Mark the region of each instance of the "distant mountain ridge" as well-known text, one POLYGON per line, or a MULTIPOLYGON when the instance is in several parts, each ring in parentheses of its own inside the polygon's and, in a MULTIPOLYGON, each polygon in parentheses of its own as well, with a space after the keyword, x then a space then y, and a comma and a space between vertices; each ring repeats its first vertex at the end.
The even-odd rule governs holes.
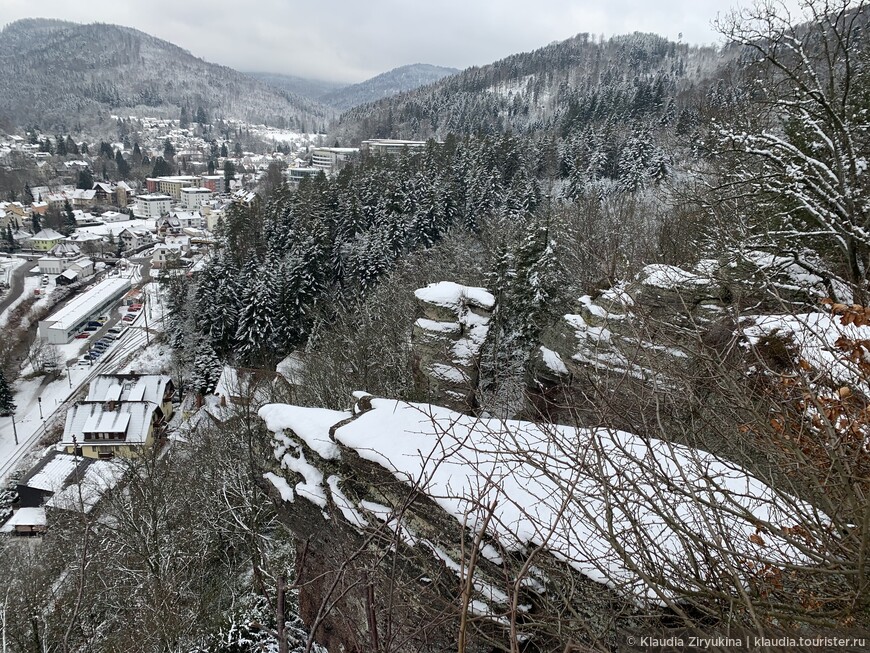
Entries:
POLYGON ((46 19, 25 19, 8 24, 0 33, 0 123, 16 126, 37 124, 44 129, 66 130, 105 119, 110 113, 143 111, 174 117, 185 104, 193 111, 202 106, 208 115, 303 129, 326 124, 336 111, 313 100, 281 90, 227 67, 207 62, 175 45, 131 28, 100 23, 82 24, 46 19))
POLYGON ((413 90, 431 84, 461 71, 454 68, 449 68, 425 64, 416 63, 399 67, 380 74, 368 80, 328 92, 316 99, 335 108, 343 110, 380 100, 403 92, 413 90))
POLYGON ((345 88, 350 85, 346 84, 277 73, 251 72, 245 72, 245 74, 279 90, 313 100, 318 100, 326 94, 345 88))

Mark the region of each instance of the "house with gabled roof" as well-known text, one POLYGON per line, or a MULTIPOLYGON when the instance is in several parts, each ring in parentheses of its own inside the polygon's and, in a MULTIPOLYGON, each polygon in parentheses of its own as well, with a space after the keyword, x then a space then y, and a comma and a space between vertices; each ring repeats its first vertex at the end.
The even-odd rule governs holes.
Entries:
POLYGON ((165 375, 114 374, 97 376, 91 383, 85 400, 68 409, 61 445, 67 453, 75 453, 84 457, 106 459, 118 456, 129 458, 137 457, 159 439, 162 428, 173 412, 172 400, 174 388, 171 378, 165 375))

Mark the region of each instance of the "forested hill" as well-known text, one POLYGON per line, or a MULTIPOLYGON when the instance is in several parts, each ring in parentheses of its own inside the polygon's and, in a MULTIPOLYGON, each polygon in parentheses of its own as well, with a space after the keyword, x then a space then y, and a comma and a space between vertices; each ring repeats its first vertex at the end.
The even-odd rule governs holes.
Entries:
POLYGON ((105 24, 79 24, 54 20, 26 19, 9 24, 0 33, 0 122, 10 127, 37 124, 44 129, 68 130, 104 119, 112 113, 139 111, 177 117, 182 106, 187 106, 193 115, 201 106, 209 117, 232 118, 298 128, 324 124, 333 116, 333 110, 311 100, 278 90, 232 69, 207 62, 172 44, 131 28, 105 24))
POLYGON ((680 109, 676 94, 716 69, 719 53, 713 48, 701 48, 673 42, 657 35, 636 33, 599 41, 585 34, 526 53, 516 54, 489 65, 471 68, 425 87, 350 110, 342 115, 334 130, 342 142, 374 137, 443 138, 448 134, 493 133, 505 131, 528 132, 558 127, 563 134, 602 121, 618 124, 651 116, 675 118, 680 109))

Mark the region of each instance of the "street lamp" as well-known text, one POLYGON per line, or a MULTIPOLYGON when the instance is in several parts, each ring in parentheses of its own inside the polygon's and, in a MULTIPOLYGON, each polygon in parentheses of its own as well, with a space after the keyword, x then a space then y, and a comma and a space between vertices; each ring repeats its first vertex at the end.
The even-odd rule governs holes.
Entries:
POLYGON ((38 402, 38 406, 40 415, 40 419, 44 419, 43 415, 42 406, 42 401, 41 396, 37 398, 38 402))
POLYGON ((16 447, 17 447, 19 443, 17 435, 17 431, 14 413, 12 415, 12 422, 14 437, 14 439, 16 447))

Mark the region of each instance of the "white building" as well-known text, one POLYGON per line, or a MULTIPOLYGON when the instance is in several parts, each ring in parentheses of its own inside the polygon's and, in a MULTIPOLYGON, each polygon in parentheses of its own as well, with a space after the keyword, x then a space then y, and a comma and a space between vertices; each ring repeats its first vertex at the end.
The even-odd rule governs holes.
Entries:
POLYGON ((181 203, 184 208, 189 211, 195 211, 201 208, 202 205, 210 200, 212 196, 212 190, 202 187, 190 187, 181 189, 181 203))
POLYGON ((178 212, 173 212, 172 216, 178 219, 182 229, 189 228, 202 229, 205 225, 204 219, 200 212, 184 212, 180 211, 178 212))
POLYGON ((288 183, 295 185, 297 185, 304 179, 308 177, 312 178, 319 174, 324 172, 321 168, 309 167, 295 167, 286 169, 283 173, 288 183))
POLYGON ((169 212, 172 198, 170 196, 161 194, 145 194, 137 197, 134 209, 134 216, 142 218, 158 218, 162 215, 169 212))
POLYGON ((378 154, 396 156, 407 150, 416 150, 425 148, 427 141, 421 141, 390 139, 370 139, 361 142, 361 150, 369 152, 373 154, 378 154))
POLYGON ((128 227, 119 233, 117 237, 123 244, 124 250, 128 250, 137 249, 148 244, 152 243, 154 239, 152 233, 147 229, 140 227, 128 227))
POLYGON ((103 313, 113 304, 122 298, 131 286, 130 280, 125 278, 111 278, 102 281, 82 294, 75 297, 64 306, 44 320, 39 321, 39 336, 51 344, 68 344, 78 332, 86 326, 87 322, 103 313))
POLYGON ((348 161, 359 153, 358 148, 319 147, 321 148, 314 148, 311 152, 311 166, 317 168, 330 172, 334 171, 340 168, 342 164, 348 161))
POLYGON ((162 244, 155 247, 152 259, 151 267, 155 269, 161 269, 165 267, 170 263, 179 261, 184 251, 183 246, 179 243, 172 243, 170 244, 162 244))

